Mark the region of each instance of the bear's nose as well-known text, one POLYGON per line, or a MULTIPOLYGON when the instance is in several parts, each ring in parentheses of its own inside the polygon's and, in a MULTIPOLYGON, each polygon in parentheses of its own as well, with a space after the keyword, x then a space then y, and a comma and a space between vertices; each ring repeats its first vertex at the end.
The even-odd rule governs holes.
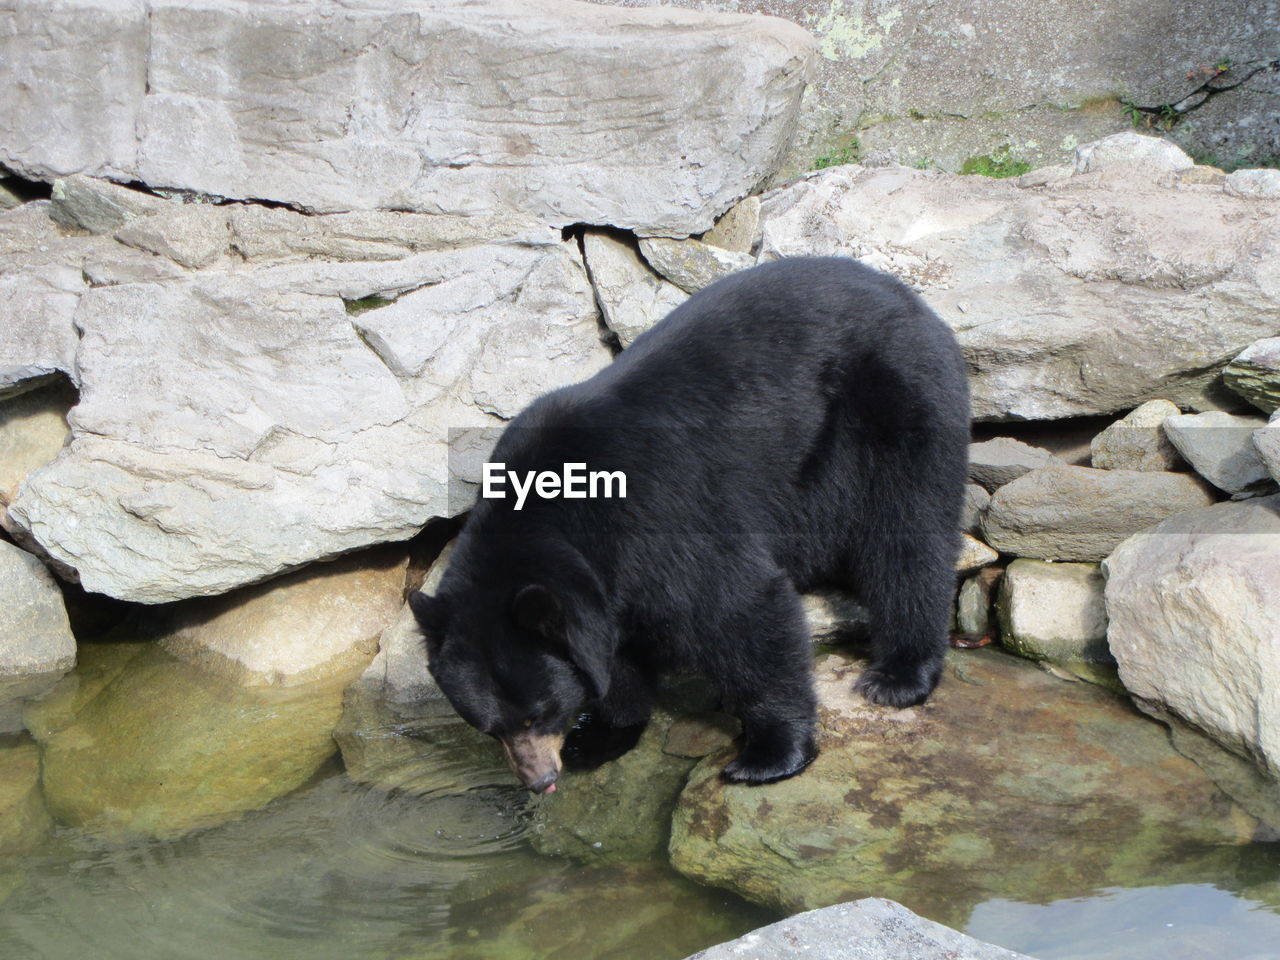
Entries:
POLYGON ((551 793, 555 791, 555 783, 558 777, 558 771, 552 770, 535 782, 529 785, 529 789, 537 794, 551 793))

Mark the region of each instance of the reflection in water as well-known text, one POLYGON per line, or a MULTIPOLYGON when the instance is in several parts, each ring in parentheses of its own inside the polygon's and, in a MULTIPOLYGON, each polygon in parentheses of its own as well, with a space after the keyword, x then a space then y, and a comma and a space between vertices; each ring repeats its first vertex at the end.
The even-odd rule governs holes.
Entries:
POLYGON ((1036 905, 997 899, 976 907, 965 931, 970 935, 1032 955, 1041 960, 1280 960, 1280 888, 1280 850, 1270 855, 1272 882, 1268 904, 1205 884, 1185 884, 1144 889, 1113 889, 1094 896, 1036 905))

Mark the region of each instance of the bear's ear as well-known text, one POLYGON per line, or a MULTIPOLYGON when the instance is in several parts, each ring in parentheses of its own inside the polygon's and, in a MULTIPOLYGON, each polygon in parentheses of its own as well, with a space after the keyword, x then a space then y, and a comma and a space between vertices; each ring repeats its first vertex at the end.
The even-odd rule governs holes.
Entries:
POLYGON ((448 616, 447 604, 441 597, 428 595, 420 591, 414 591, 409 595, 408 602, 428 642, 438 645, 442 642, 447 628, 448 616))
POLYGON ((559 599, 551 590, 540 584, 529 584, 517 591, 512 601, 512 613, 516 622, 524 628, 535 631, 548 640, 560 643, 565 643, 564 612, 559 599))
POLYGON ((597 699, 602 698, 609 688, 613 654, 616 646, 615 633, 601 617, 595 615, 593 605, 587 597, 573 597, 573 605, 568 610, 554 591, 542 584, 530 584, 517 591, 512 601, 512 613, 517 623, 538 633, 546 642, 548 652, 573 664, 585 678, 591 695, 597 699))

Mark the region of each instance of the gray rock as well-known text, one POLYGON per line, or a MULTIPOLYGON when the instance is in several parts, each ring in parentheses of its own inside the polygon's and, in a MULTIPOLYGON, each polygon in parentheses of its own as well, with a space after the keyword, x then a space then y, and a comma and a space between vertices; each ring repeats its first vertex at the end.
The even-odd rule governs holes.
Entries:
POLYGON ((870 624, 870 614, 850 592, 830 589, 810 592, 801 596, 802 606, 811 636, 818 641, 834 640, 865 632, 870 624))
POLYGON ((1194 161, 1175 144, 1157 137, 1146 136, 1131 132, 1121 132, 1076 148, 1075 173, 1080 174, 1105 174, 1123 178, 1134 176, 1156 179, 1193 167, 1194 161))
POLYGON ((1004 180, 911 169, 844 166, 808 175, 763 197, 760 260, 803 255, 847 255, 894 274, 913 287, 956 332, 969 365, 973 413, 978 420, 1055 419, 1128 410, 1156 396, 1199 410, 1214 405, 1213 386, 1223 365, 1251 343, 1280 329, 1280 201, 1239 199, 1210 188, 1193 188, 1098 172, 1029 191, 1004 180))
POLYGON ((977 940, 950 928, 921 917, 891 900, 867 898, 805 912, 753 931, 737 939, 693 954, 686 960, 734 960, 748 956, 752 960, 788 960, 801 955, 808 960, 1031 960, 1021 954, 977 940))
POLYGON ((1021 557, 1049 560, 1097 561, 1103 559, 1124 539, 1175 514, 1207 506, 1216 500, 1210 487, 1189 474, 1094 469, 1074 466, 1053 466, 1035 470, 1004 486, 995 493, 982 522, 983 538, 999 551, 1021 557))
POLYGON ((543 245, 494 244, 373 263, 304 263, 196 273, 181 282, 122 284, 85 291, 76 310, 81 401, 71 415, 73 441, 53 463, 31 475, 9 514, 58 560, 76 569, 87 589, 150 604, 221 592, 321 559, 379 542, 409 538, 430 518, 465 511, 470 502, 449 495, 447 439, 452 428, 498 426, 543 391, 585 378, 609 363, 609 351, 599 340, 594 298, 573 246, 557 242, 543 245), (353 317, 343 304, 373 295, 400 300, 353 317))
POLYGON ((15 497, 22 482, 31 471, 48 463, 58 454, 71 435, 66 420, 67 414, 75 402, 74 392, 65 386, 57 384, 0 401, 0 517, 15 497))
POLYGON ((626 10, 560 0, 449 0, 409 9, 361 0, 334 11, 326 2, 193 4, 186 0, 80 0, 51 7, 36 0, 10 0, 19 22, 2 53, 16 90, 0 117, 8 137, 0 162, 29 176, 86 172, 232 198, 265 198, 324 212, 381 208, 464 215, 524 212, 559 226, 583 222, 684 235, 708 230, 717 216, 775 171, 789 142, 814 45, 803 29, 779 19, 659 10, 626 10), (618 37, 626 35, 627 57, 617 56, 618 37))
POLYGON ((640 252, 654 270, 689 294, 694 293, 730 274, 754 266, 755 260, 749 255, 730 251, 695 239, 675 240, 664 238, 648 238, 640 240, 640 252))
POLYGON ((1238 495, 1272 479, 1252 442, 1252 432, 1267 424, 1265 417, 1232 415, 1221 411, 1213 411, 1199 414, 1171 416, 1164 421, 1163 430, 1185 460, 1202 476, 1227 493, 1238 495))
POLYGON ((980 569, 996 561, 999 557, 998 553, 986 544, 968 534, 962 534, 960 554, 956 562, 955 568, 958 575, 964 575, 980 569))
POLYGON ((36 558, 7 542, 0 540, 0 596, 5 597, 0 609, 0 675, 35 674, 69 670, 76 662, 76 643, 72 634, 60 590, 50 574, 36 558))
POLYGON ((1266 199, 1273 200, 1280 199, 1280 170, 1263 168, 1236 170, 1226 176, 1223 187, 1226 192, 1234 196, 1250 199, 1266 199))
POLYGON ((1280 407, 1280 337, 1272 337, 1255 342, 1233 359, 1223 371, 1224 381, 1229 388, 1268 414, 1280 407))
POLYGON ((745 198, 731 208, 717 220, 713 228, 701 237, 702 242, 732 252, 751 255, 759 233, 760 197, 752 195, 745 198))
POLYGON ((982 636, 993 635, 992 607, 995 593, 1004 571, 995 567, 986 567, 963 581, 958 594, 956 608, 956 629, 961 633, 982 636))
POLYGON ((115 184, 109 181, 81 175, 57 179, 53 185, 49 215, 56 223, 69 228, 85 230, 93 234, 110 235, 131 221, 171 209, 173 205, 162 198, 115 184))
POLYGON ((688 298, 688 294, 660 276, 642 259, 633 246, 608 233, 588 229, 584 236, 584 250, 587 269, 607 326, 616 334, 623 347, 628 346, 635 338, 658 322, 688 298))
POLYGON ((979 530, 982 516, 990 500, 990 495, 985 488, 978 484, 972 483, 966 485, 962 510, 961 531, 975 535, 979 530))
POLYGON ((1165 420, 1180 413, 1177 406, 1165 400, 1152 400, 1141 405, 1099 433, 1091 442, 1091 461, 1093 467, 1103 469, 1120 469, 1146 471, 1171 471, 1184 463, 1162 428, 1165 420))
POLYGON ((1234 503, 1225 503, 1170 519, 1125 541, 1105 562, 1109 644, 1125 686, 1139 702, 1149 702, 1182 718, 1238 754, 1250 758, 1273 778, 1280 776, 1280 620, 1275 613, 1280 607, 1280 495, 1234 503))
POLYGON ((13 191, 5 182, 3 178, 0 178, 0 211, 10 209, 20 205, 24 202, 23 198, 13 191))
POLYGON ((129 222, 115 232, 115 238, 122 243, 168 258, 184 267, 194 269, 208 266, 229 252, 228 212, 223 208, 204 204, 169 204, 164 212, 129 222))
POLYGON ((1280 416, 1273 415, 1267 426, 1253 432, 1252 440, 1255 449, 1273 479, 1280 484, 1280 416))
POLYGON ((1034 469, 1062 462, 1049 451, 1006 437, 999 437, 981 443, 969 444, 969 479, 987 490, 992 491, 1034 469))
POLYGON ((1084 661, 1105 663, 1111 660, 1106 641, 1107 621, 1104 599, 1104 580, 1098 565, 1093 563, 1053 563, 1029 559, 1017 559, 1005 571, 997 604, 1001 628, 1001 643, 1009 650, 1030 659, 1054 662, 1084 661))

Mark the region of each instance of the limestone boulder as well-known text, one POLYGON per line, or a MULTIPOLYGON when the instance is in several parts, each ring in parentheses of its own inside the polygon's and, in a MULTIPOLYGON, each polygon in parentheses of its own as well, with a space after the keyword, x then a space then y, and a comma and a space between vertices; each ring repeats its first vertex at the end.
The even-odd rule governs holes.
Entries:
POLYGON ((755 265, 755 259, 748 254, 735 252, 696 239, 676 240, 665 238, 647 238, 640 241, 640 252, 651 267, 686 293, 692 294, 733 273, 755 265))
POLYGON ((1280 199, 1280 171, 1273 169, 1259 168, 1237 170, 1226 176, 1224 184, 1225 191, 1234 196, 1258 199, 1280 199))
POLYGON ((690 956, 687 960, 736 960, 747 955, 754 960, 788 960, 799 955, 811 960, 1032 960, 1024 955, 982 942, 919 916, 891 900, 868 898, 808 911, 753 931, 733 941, 719 944, 690 956))
POLYGON ((1125 538, 1175 514, 1206 507, 1217 499, 1211 489, 1197 478, 1185 473, 1095 469, 1075 466, 1054 466, 1037 469, 998 489, 983 518, 982 530, 985 541, 1004 554, 1046 560, 1097 561, 1106 557, 1125 538))
POLYGON ((956 628, 958 632, 979 637, 990 636, 994 634, 993 604, 997 588, 1004 574, 1002 569, 995 567, 986 567, 963 581, 957 596, 956 611, 956 628))
POLYGON ((1280 337, 1271 337, 1253 343, 1231 361, 1223 371, 1224 381, 1228 387, 1268 414, 1280 407, 1280 337))
POLYGON ((393 261, 290 263, 246 269, 196 271, 179 280, 96 286, 78 293, 74 321, 81 334, 74 352, 81 400, 70 416, 73 440, 51 464, 33 473, 8 512, 52 557, 76 570, 87 590, 152 604, 227 591, 307 563, 379 542, 409 538, 431 517, 457 514, 470 503, 449 494, 449 433, 463 427, 498 427, 542 391, 583 379, 608 364, 611 354, 599 338, 595 302, 580 259, 572 245, 545 240, 535 244, 500 243, 417 254, 393 261))
POLYGON ((331 733, 341 714, 342 692, 351 675, 291 688, 241 686, 171 657, 153 644, 92 644, 85 653, 83 670, 68 678, 43 701, 27 709, 27 725, 40 744, 45 798, 52 813, 61 821, 108 840, 145 837, 171 838, 236 819, 305 784, 336 750, 331 733))
POLYGON ((0 594, 5 600, 0 606, 0 675, 37 674, 66 671, 76 663, 76 645, 60 590, 52 576, 37 558, 6 541, 0 539, 0 594))
POLYGON ((968 534, 962 534, 960 554, 955 567, 957 574, 964 576, 995 562, 1000 555, 989 546, 978 539, 968 534))
POLYGON ((1003 646, 1013 652, 1033 660, 1055 662, 1111 662, 1107 645, 1107 621, 1104 597, 1104 579, 1097 563, 1053 563, 1030 559, 1017 559, 1004 571, 997 605, 1003 646))
POLYGON ((22 482, 31 471, 45 465, 56 457, 70 437, 67 415, 76 402, 75 392, 64 384, 55 384, 0 401, 0 514, 15 498, 22 482))
POLYGON ((9 0, 15 28, 7 34, 2 58, 15 79, 0 125, 7 132, 0 163, 34 178, 86 173, 238 199, 268 199, 319 212, 364 209, 396 209, 460 215, 530 212, 545 224, 607 224, 680 236, 707 230, 717 216, 776 170, 787 147, 813 52, 813 41, 801 28, 780 19, 664 10, 623 10, 567 0, 452 0, 409 8, 379 0, 359 0, 335 10, 323 2, 194 4, 187 0, 58 0, 9 0), (628 56, 616 53, 624 36, 628 56))
POLYGON ((150 625, 160 646, 175 657, 243 685, 293 686, 350 673, 353 667, 365 668, 376 654, 379 636, 401 610, 408 559, 404 549, 393 546, 358 552, 327 563, 315 564, 270 582, 211 598, 196 598, 168 606, 150 625))
POLYGON ((1084 895, 1110 885, 1165 884, 1207 851, 1192 852, 1199 844, 1240 843, 1254 836, 1259 824, 1227 798, 1195 764, 1175 753, 1163 728, 1136 713, 1125 700, 1092 685, 1062 683, 1024 660, 995 651, 952 652, 943 681, 926 705, 898 711, 870 706, 851 690, 861 665, 833 654, 820 659, 816 673, 820 713, 817 760, 798 777, 761 788, 727 784, 719 777, 734 748, 714 752, 694 768, 673 816, 671 856, 676 869, 701 883, 725 887, 750 899, 790 913, 877 893, 946 923, 963 924, 974 904, 996 897, 1038 900, 1084 895))
POLYGON ((1091 442, 1091 465, 1096 468, 1111 469, 1171 471, 1184 464, 1177 450, 1163 431, 1163 421, 1180 413, 1178 407, 1168 401, 1157 399, 1144 403, 1099 433, 1091 442))
POLYGON ((1164 179, 1170 175, 1191 168, 1194 164, 1191 158, 1175 144, 1163 139, 1126 130, 1078 147, 1075 152, 1075 172, 1083 174, 1113 174, 1125 178, 1164 179))
POLYGON ((1280 329, 1280 201, 1231 196, 1218 187, 1131 176, 1106 165, 1028 190, 1005 180, 895 167, 841 166, 810 174, 763 197, 760 260, 799 255, 846 255, 894 274, 919 291, 929 305, 955 330, 969 365, 974 417, 980 420, 1054 419, 1127 410, 1156 397, 1200 410, 1214 406, 1218 372, 1247 345, 1280 329))
POLYGON ((1163 431, 1181 455, 1196 472, 1226 493, 1237 494, 1252 490, 1271 482, 1270 476, 1253 443, 1253 433, 1268 423, 1263 416, 1233 415, 1218 410, 1197 414, 1171 416, 1163 422, 1163 431))
POLYGON ((590 230, 584 234, 584 249, 586 265, 606 324, 617 337, 623 347, 629 346, 635 338, 658 322, 687 299, 688 295, 679 287, 660 276, 644 260, 633 246, 612 233, 590 230))
POLYGON ((1280 623, 1274 613, 1280 606, 1280 494, 1236 503, 1226 503, 1174 517, 1125 541, 1105 560, 1108 640, 1125 686, 1138 701, 1172 713, 1258 765, 1275 779, 1280 773, 1280 623))

